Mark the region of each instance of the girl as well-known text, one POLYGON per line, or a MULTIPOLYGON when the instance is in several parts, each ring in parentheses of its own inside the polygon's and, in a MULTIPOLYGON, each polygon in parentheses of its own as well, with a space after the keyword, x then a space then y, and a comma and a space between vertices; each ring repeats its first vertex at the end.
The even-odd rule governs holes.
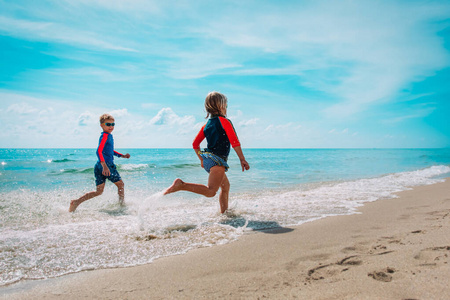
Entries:
POLYGON ((173 183, 164 193, 164 195, 183 190, 203 195, 207 197, 214 197, 220 187, 221 189, 219 198, 221 214, 228 209, 228 199, 230 184, 225 173, 229 168, 227 161, 230 150, 230 143, 237 154, 240 160, 242 171, 249 170, 250 167, 243 154, 240 144, 233 126, 230 120, 226 119, 227 107, 227 97, 221 93, 215 92, 210 92, 205 99, 205 107, 207 114, 207 118, 210 117, 208 121, 201 129, 194 140, 193 145, 194 150, 200 160, 202 167, 209 173, 208 184, 207 186, 201 184, 187 183, 178 178, 173 183), (207 142, 207 148, 203 151, 200 150, 200 143, 206 138, 207 142))

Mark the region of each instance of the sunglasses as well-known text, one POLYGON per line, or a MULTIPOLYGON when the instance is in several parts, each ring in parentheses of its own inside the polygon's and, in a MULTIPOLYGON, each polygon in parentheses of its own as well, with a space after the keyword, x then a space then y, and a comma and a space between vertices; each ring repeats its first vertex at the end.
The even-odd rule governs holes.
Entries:
POLYGON ((115 125, 115 123, 105 123, 104 122, 105 126, 110 127, 110 126, 114 127, 115 125))

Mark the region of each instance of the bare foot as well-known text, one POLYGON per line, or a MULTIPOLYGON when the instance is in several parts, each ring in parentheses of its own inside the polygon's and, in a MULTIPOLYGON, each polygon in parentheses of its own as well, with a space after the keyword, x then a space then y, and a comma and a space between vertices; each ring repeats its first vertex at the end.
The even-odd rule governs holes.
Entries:
POLYGON ((178 179, 175 179, 172 185, 168 188, 167 187, 166 191, 162 194, 165 195, 179 191, 184 183, 181 179, 177 178, 178 179))
POLYGON ((79 205, 80 203, 76 200, 72 200, 70 204, 69 211, 70 212, 74 212, 79 205))

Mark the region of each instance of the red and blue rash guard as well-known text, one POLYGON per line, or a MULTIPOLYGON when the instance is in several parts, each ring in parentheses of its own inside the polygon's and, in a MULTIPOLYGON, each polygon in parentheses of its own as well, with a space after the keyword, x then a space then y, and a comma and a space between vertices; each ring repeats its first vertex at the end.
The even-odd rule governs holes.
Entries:
POLYGON ((230 150, 230 143, 233 148, 241 145, 240 144, 237 135, 231 121, 221 116, 212 116, 208 121, 201 129, 195 138, 193 144, 193 149, 200 149, 200 144, 206 137, 207 143, 207 147, 204 151, 212 153, 226 160, 227 160, 230 150))
POLYGON ((97 151, 97 156, 99 160, 99 162, 106 162, 113 163, 114 161, 114 155, 120 157, 123 155, 115 151, 114 150, 114 142, 112 134, 106 132, 102 132, 100 137, 99 140, 99 145, 97 151))

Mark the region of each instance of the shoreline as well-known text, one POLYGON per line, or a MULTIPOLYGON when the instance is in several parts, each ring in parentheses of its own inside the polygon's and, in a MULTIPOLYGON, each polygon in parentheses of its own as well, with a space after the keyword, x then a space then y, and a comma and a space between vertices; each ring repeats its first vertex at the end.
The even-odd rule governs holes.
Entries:
POLYGON ((136 299, 157 299, 228 298, 261 298, 284 299, 288 298, 331 299, 450 299, 450 288, 447 281, 450 275, 450 178, 442 183, 415 187, 411 190, 396 193, 400 198, 384 199, 365 203, 356 214, 329 217, 287 228, 247 234, 228 244, 191 250, 185 254, 160 258, 150 264, 126 268, 106 269, 81 272, 45 280, 20 282, 0 288, 1 299, 75 299, 79 298, 136 299))

